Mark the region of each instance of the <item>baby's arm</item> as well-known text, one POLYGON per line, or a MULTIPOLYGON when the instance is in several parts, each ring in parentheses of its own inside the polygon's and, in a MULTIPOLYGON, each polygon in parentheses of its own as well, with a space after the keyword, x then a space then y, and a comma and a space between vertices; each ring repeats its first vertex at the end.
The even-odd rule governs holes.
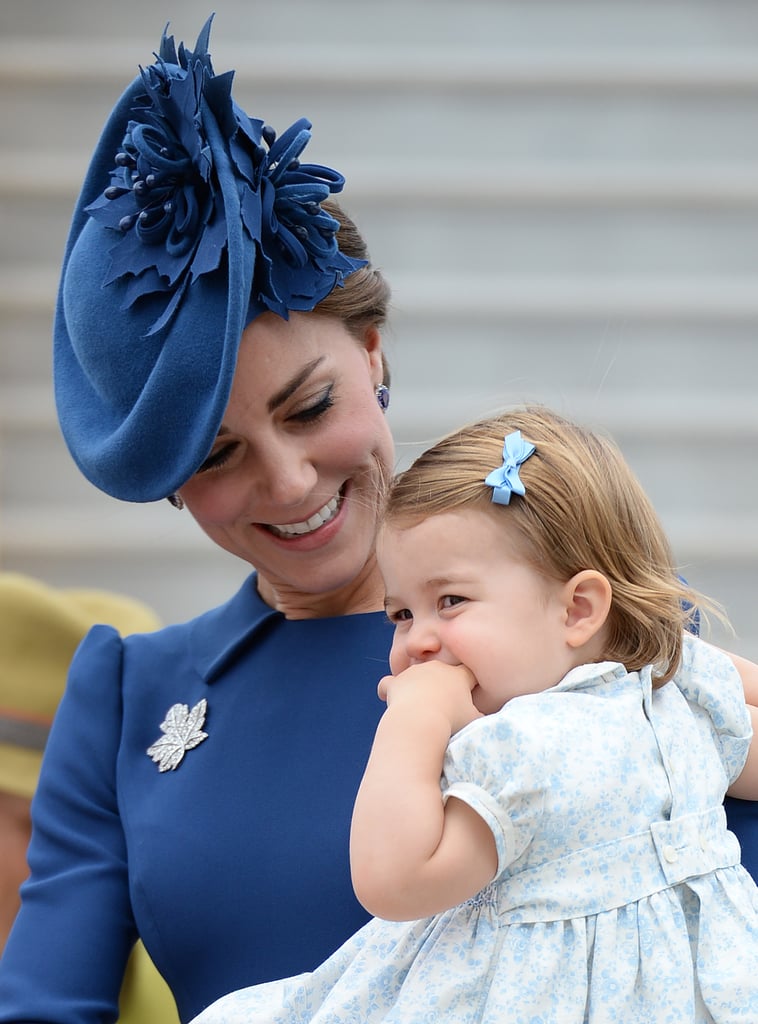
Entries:
POLYGON ((484 820, 464 802, 451 798, 443 804, 440 785, 445 750, 452 734, 479 716, 471 700, 473 677, 465 667, 432 662, 413 666, 396 677, 386 677, 380 685, 380 695, 385 696, 389 705, 380 723, 354 809, 350 847, 353 884, 359 900, 372 915, 391 920, 412 920, 430 916, 467 900, 492 880, 498 867, 495 840, 484 820))

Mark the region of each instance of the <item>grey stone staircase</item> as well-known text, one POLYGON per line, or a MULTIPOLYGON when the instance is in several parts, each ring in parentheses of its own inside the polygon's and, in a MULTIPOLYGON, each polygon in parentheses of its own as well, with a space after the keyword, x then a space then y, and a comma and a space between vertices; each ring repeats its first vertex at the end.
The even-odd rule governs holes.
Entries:
MULTIPOLYGON (((733 0, 541 0, 474 2, 326 0, 265 4, 219 0, 211 40, 215 69, 237 68, 236 95, 244 107, 281 129, 307 115, 316 127, 308 158, 337 166, 349 180, 344 198, 394 287, 394 311, 386 342, 395 380, 390 414, 401 465, 446 429, 510 403, 538 400, 614 434, 654 499, 687 578, 726 606, 737 636, 715 630, 715 639, 758 659, 758 619, 753 607, 758 561, 758 3, 733 0)), ((149 63, 164 25, 191 46, 211 7, 194 0, 131 4, 3 0, 0 17, 0 567, 34 573, 53 583, 105 585, 137 595, 174 622, 227 597, 247 569, 208 543, 191 521, 166 505, 125 506, 96 493, 76 472, 57 431, 50 388, 50 325, 60 257, 78 185, 105 116, 139 64, 149 63)))

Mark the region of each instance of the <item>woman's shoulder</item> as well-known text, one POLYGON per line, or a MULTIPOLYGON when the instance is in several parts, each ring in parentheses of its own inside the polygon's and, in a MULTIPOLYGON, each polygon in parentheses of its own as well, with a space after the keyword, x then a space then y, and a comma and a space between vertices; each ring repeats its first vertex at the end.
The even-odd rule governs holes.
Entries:
POLYGON ((151 701, 155 695, 173 690, 176 686, 185 687, 188 679, 205 680, 219 656, 237 648, 273 611, 258 598, 253 574, 227 602, 183 623, 169 625, 154 631, 123 636, 111 625, 101 624, 93 626, 82 640, 71 662, 66 690, 66 702, 70 704, 77 695, 79 700, 103 699, 119 701, 118 693, 126 700, 135 699, 151 701))
POLYGON ((119 677, 124 694, 151 694, 171 690, 177 682, 185 689, 189 680, 196 681, 192 689, 212 683, 258 658, 266 663, 296 669, 312 665, 327 666, 330 671, 354 672, 367 662, 366 671, 377 679, 386 671, 392 628, 383 612, 360 614, 333 618, 290 620, 264 602, 257 592, 256 577, 254 572, 227 602, 183 623, 169 625, 155 631, 122 637, 110 626, 94 626, 80 645, 72 666, 73 675, 106 678, 119 677))
POLYGON ((167 657, 185 656, 191 651, 199 658, 206 658, 255 631, 267 619, 277 615, 257 594, 254 572, 243 583, 236 593, 226 601, 186 621, 170 624, 154 630, 121 636, 111 625, 94 625, 79 646, 74 662, 103 656, 123 660, 132 664, 167 657))

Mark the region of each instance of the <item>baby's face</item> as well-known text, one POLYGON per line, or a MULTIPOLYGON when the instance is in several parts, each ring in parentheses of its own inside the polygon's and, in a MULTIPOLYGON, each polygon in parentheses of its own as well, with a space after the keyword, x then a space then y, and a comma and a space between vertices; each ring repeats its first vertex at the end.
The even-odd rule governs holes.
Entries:
POLYGON ((544 578, 516 555, 503 526, 497 518, 473 509, 441 514, 406 528, 385 524, 379 537, 378 557, 385 584, 387 613, 396 628, 389 661, 393 675, 418 662, 437 660, 450 664, 463 664, 476 676, 477 684, 472 695, 476 708, 486 715, 498 710, 513 696, 541 691, 557 683, 572 665, 572 654, 565 642, 565 612, 562 584, 544 578))

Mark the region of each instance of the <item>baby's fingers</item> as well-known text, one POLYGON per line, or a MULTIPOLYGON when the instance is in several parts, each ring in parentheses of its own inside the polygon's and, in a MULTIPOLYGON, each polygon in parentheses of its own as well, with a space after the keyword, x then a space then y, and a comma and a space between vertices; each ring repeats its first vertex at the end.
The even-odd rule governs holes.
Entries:
POLYGON ((381 678, 377 688, 378 695, 381 700, 386 702, 388 697, 388 689, 389 685, 393 679, 393 676, 388 675, 381 678))

